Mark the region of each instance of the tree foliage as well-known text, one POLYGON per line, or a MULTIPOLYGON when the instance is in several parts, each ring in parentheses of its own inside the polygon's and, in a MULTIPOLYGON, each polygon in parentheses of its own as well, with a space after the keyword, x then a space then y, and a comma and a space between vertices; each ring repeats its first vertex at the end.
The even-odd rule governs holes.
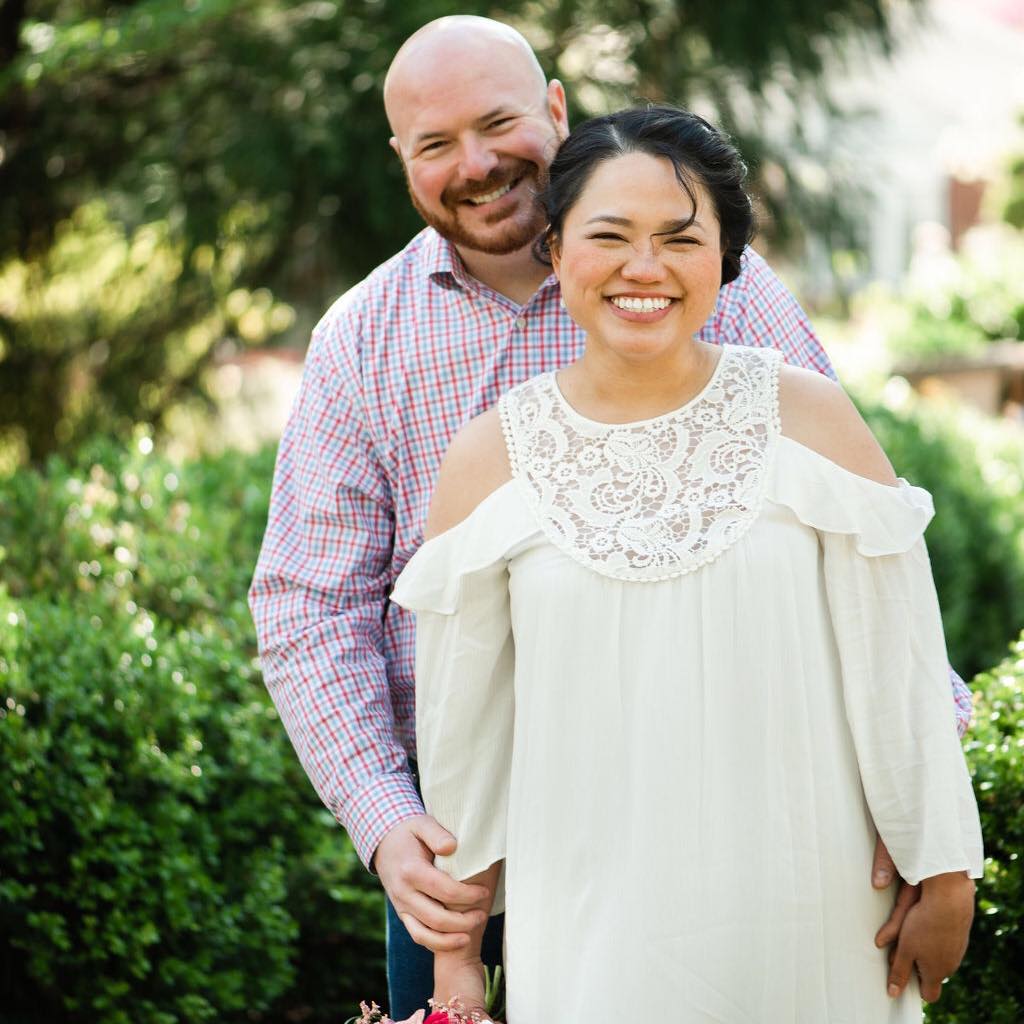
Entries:
POLYGON ((0 10, 0 282, 0 422, 33 458, 75 443, 99 422, 109 427, 142 417, 158 423, 169 403, 201 382, 202 368, 224 342, 252 345, 287 328, 287 314, 247 332, 226 301, 237 289, 267 289, 286 306, 314 310, 402 246, 421 225, 406 197, 402 169, 389 147, 380 91, 388 63, 403 39, 430 18, 457 12, 495 15, 521 27, 536 47, 547 72, 565 79, 577 117, 642 97, 694 104, 720 118, 759 167, 762 196, 777 231, 798 222, 834 223, 837 189, 797 187, 805 159, 781 160, 760 132, 761 95, 771 86, 795 94, 821 70, 825 56, 854 35, 885 43, 892 4, 883 0, 745 0, 727 5, 705 0, 508 0, 504 5, 475 0, 312 0, 141 0, 122 4, 83 0, 9 0, 0 10), (159 239, 149 267, 129 259, 99 275, 94 252, 105 234, 112 248, 137 255, 139 236, 159 239), (127 290, 136 295, 136 307, 109 293, 127 290))

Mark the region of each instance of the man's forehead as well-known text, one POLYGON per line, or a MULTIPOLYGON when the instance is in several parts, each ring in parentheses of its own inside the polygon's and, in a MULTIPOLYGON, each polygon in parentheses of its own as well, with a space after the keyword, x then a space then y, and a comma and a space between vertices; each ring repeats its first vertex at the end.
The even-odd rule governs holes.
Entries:
MULTIPOLYGON (((458 110, 463 120, 469 112, 479 118, 500 104, 532 105, 543 98, 546 80, 532 52, 521 36, 504 26, 491 27, 484 19, 484 30, 474 28, 483 19, 455 19, 453 24, 413 38, 397 54, 385 82, 384 98, 389 120, 395 132, 405 134, 412 122, 458 110)), ((418 125, 416 130, 432 130, 418 125)))
POLYGON ((482 124, 498 117, 535 111, 543 105, 545 94, 528 70, 519 71, 493 63, 489 66, 452 68, 443 79, 427 76, 418 87, 414 78, 407 79, 389 96, 388 113, 395 134, 410 142, 424 135, 443 134, 465 127, 482 124))

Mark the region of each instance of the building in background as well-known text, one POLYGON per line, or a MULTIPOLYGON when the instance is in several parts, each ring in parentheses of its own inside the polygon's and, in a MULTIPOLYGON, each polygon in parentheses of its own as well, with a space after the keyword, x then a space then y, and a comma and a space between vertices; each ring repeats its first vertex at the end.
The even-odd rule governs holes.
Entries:
MULTIPOLYGON (((830 93, 848 117, 821 120, 816 132, 822 145, 839 150, 852 178, 865 188, 867 221, 862 232, 867 257, 858 281, 881 280, 896 285, 907 271, 920 226, 944 226, 955 249, 966 230, 979 220, 985 192, 1002 174, 1009 154, 1024 151, 1024 0, 932 0, 917 13, 906 17, 895 28, 895 50, 889 58, 874 53, 849 58, 843 68, 836 67, 828 77, 830 93)), ((817 259, 808 260, 812 293, 828 287, 829 258, 819 241, 817 259)))

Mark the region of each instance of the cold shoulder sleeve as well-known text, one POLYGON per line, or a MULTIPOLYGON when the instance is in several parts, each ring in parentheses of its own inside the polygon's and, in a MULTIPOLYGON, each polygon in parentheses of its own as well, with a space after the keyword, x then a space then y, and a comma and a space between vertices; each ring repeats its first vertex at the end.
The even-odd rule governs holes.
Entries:
MULTIPOLYGON (((435 864, 460 881, 478 873, 505 857, 508 798, 514 717, 513 679, 515 658, 509 607, 508 558, 536 530, 524 509, 518 508, 508 485, 487 499, 465 522, 421 546, 396 582, 391 600, 416 613, 416 709, 417 757, 425 809, 456 837, 458 845, 454 855, 437 857, 435 864)), ((503 884, 499 884, 490 914, 504 910, 503 884)))
POLYGON ((983 874, 982 836, 972 785, 949 705, 949 672, 939 606, 923 534, 933 514, 930 494, 903 481, 892 487, 859 477, 787 438, 780 438, 780 449, 770 475, 767 497, 790 507, 801 521, 817 530, 821 541, 826 592, 840 661, 847 718, 854 741, 863 787, 874 822, 902 877, 912 884, 935 874, 963 870, 978 878, 983 874))

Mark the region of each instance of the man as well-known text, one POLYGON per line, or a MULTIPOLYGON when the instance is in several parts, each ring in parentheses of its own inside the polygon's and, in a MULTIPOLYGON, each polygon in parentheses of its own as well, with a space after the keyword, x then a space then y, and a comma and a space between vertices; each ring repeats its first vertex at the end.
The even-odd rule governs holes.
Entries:
MULTIPOLYGON (((423 522, 435 474, 449 440, 464 422, 494 404, 501 393, 528 377, 573 361, 582 346, 582 334, 560 306, 557 282, 531 252, 545 222, 533 195, 568 128, 564 90, 558 81, 547 82, 526 40, 508 27, 486 19, 459 16, 432 22, 413 35, 396 54, 385 83, 385 104, 412 201, 430 227, 336 303, 314 331, 301 388, 279 452, 269 524, 250 596, 269 690, 315 788, 348 832, 364 863, 378 873, 387 893, 390 1013, 400 1019, 425 1004, 432 991, 431 950, 458 948, 481 919, 479 888, 454 881, 432 866, 435 853, 450 853, 458 841, 424 812, 414 777, 413 621, 387 600, 391 583, 421 542, 423 522)), ((716 312, 699 336, 709 341, 776 346, 792 362, 832 376, 830 364, 799 306, 757 255, 748 251, 739 280, 723 288, 716 312)), ((905 886, 898 909, 879 935, 880 944, 893 940, 914 893, 905 886)), ((500 917, 490 923, 484 954, 500 952, 500 917)), ((963 724, 969 712, 967 688, 953 679, 963 724)), ((874 884, 887 885, 895 872, 882 847, 876 866, 890 874, 874 884)))

